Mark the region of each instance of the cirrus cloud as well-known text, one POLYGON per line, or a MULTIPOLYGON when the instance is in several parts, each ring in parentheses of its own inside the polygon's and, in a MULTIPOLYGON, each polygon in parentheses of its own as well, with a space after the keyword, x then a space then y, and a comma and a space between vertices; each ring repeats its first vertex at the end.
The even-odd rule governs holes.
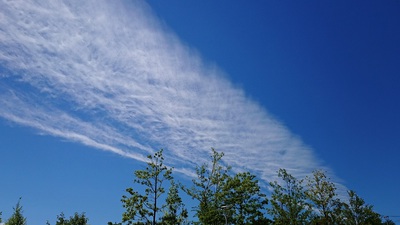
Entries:
POLYGON ((285 168, 298 176, 303 176, 322 164, 304 143, 257 103, 248 98, 244 91, 234 86, 218 68, 208 65, 191 49, 183 45, 173 33, 159 24, 143 1, 130 2, 93 0, 85 1, 51 1, 17 0, 0 2, 0 116, 21 125, 32 127, 45 134, 52 135, 131 158, 143 161, 148 153, 163 146, 167 155, 173 156, 169 163, 183 173, 190 174, 194 165, 207 161, 210 147, 214 147, 226 153, 224 160, 236 169, 250 169, 266 181, 272 179, 279 168, 285 168))

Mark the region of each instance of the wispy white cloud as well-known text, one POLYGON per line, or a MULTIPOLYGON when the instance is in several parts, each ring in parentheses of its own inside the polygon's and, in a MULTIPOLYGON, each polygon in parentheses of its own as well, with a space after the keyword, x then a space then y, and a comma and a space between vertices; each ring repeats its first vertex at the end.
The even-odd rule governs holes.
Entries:
POLYGON ((183 173, 190 174, 194 164, 207 161, 211 146, 226 153, 225 161, 237 169, 248 168, 255 172, 264 180, 270 180, 279 168, 286 168, 299 177, 322 165, 310 149, 296 136, 258 104, 246 97, 244 91, 232 85, 217 68, 207 65, 190 49, 181 44, 178 39, 164 27, 160 26, 143 1, 68 1, 54 0, 50 1, 16 0, 0 2, 0 116, 13 122, 34 128, 42 132, 142 161, 151 150, 161 147, 166 148, 166 154, 173 157, 170 163, 183 173))

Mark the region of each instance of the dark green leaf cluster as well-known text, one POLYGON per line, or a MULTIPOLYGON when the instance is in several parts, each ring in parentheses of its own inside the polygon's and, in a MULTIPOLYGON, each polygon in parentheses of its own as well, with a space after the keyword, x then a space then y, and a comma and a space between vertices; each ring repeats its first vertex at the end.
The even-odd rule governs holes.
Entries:
POLYGON ((134 183, 141 185, 145 188, 144 193, 140 193, 132 188, 127 188, 126 190, 128 194, 123 196, 121 200, 126 211, 123 213, 122 222, 126 222, 128 224, 180 224, 184 222, 188 216, 187 210, 185 209, 181 198, 179 197, 177 185, 173 182, 172 169, 164 165, 163 149, 148 157, 149 161, 146 168, 143 170, 138 170, 134 172, 135 178, 134 183), (166 193, 165 186, 166 181, 170 182, 170 188, 167 196, 164 202, 161 202, 161 197, 166 193), (163 214, 162 216, 157 216, 163 214))
POLYGON ((182 187, 185 192, 199 203, 195 209, 198 220, 197 224, 211 225, 214 224, 254 224, 260 221, 265 221, 263 210, 264 210, 267 203, 266 195, 261 193, 261 189, 254 175, 247 172, 238 173, 234 174, 229 166, 225 166, 222 162, 223 153, 219 153, 212 148, 212 165, 204 164, 196 169, 197 174, 197 178, 193 180, 193 186, 190 188, 182 187))
POLYGON ((286 171, 285 169, 280 169, 278 172, 278 177, 282 179, 283 183, 282 185, 276 181, 269 183, 273 190, 270 202, 271 202, 271 206, 268 210, 269 214, 274 218, 274 224, 281 225, 300 225, 307 224, 309 220, 310 216, 312 212, 312 207, 307 201, 306 195, 302 183, 303 181, 297 179, 286 171))
POLYGON ((349 225, 356 224, 367 224, 365 225, 374 224, 379 224, 381 221, 380 215, 377 213, 373 211, 373 207, 370 205, 366 204, 364 200, 357 195, 354 191, 350 190, 349 192, 348 190, 349 200, 348 204, 344 204, 343 209, 344 207, 343 214, 344 223, 349 225))
POLYGON ((14 209, 14 211, 11 217, 6 221, 5 225, 26 225, 26 219, 23 215, 23 212, 22 207, 20 203, 20 199, 17 204, 13 209, 14 209))
POLYGON ((369 205, 353 191, 348 191, 349 200, 343 200, 338 197, 335 185, 326 175, 323 171, 317 170, 312 173, 312 176, 299 180, 292 176, 285 169, 280 169, 277 176, 283 180, 280 182, 276 181, 269 183, 273 190, 271 198, 271 207, 267 210, 274 220, 274 224, 301 225, 305 224, 320 225, 374 225, 389 224, 393 221, 388 220, 383 221, 380 215, 373 211, 373 207, 369 205))
POLYGON ((161 224, 165 225, 169 225, 184 224, 186 221, 188 217, 188 212, 180 196, 179 195, 178 185, 173 181, 171 181, 171 185, 169 190, 168 195, 165 201, 166 203, 164 211, 164 214, 161 219, 161 224))
POLYGON ((82 213, 80 214, 76 212, 73 217, 71 215, 69 219, 65 218, 64 212, 57 216, 57 218, 56 225, 88 225, 88 220, 89 220, 85 215, 85 213, 82 213))
MULTIPOLYGON (((68 219, 67 220, 62 212, 61 214, 57 216, 57 220, 56 225, 88 225, 88 219, 85 215, 84 213, 80 214, 76 213, 68 219)), ((26 219, 23 215, 22 205, 20 203, 20 199, 17 204, 13 209, 14 209, 13 213, 9 219, 5 222, 5 225, 25 225, 27 224, 26 219)), ((47 220, 46 225, 50 225, 50 224, 47 220)), ((1 216, 0 219, 0 223, 2 223, 2 221, 1 216)), ((2 212, 0 212, 0 216, 2 215, 2 212)))
POLYGON ((320 170, 313 171, 312 177, 306 177, 307 184, 307 188, 306 195, 312 204, 315 211, 312 216, 312 220, 314 224, 328 224, 326 225, 335 224, 342 219, 340 213, 340 208, 341 202, 337 195, 336 190, 335 183, 331 182, 324 172, 320 170))

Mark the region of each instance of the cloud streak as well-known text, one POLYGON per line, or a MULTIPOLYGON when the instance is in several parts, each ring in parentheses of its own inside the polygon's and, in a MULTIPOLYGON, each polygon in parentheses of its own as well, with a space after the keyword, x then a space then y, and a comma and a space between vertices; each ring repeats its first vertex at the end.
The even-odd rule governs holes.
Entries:
POLYGON ((236 87, 216 68, 205 63, 192 50, 180 43, 178 38, 159 23, 143 1, 130 2, 93 0, 83 1, 48 1, 0 1, 0 116, 21 125, 32 127, 45 134, 52 135, 142 161, 149 152, 161 147, 166 149, 165 153, 173 158, 169 163, 188 175, 195 164, 207 162, 210 146, 226 153, 225 161, 237 169, 250 169, 266 181, 271 179, 279 168, 286 168, 297 176, 301 176, 322 165, 311 150, 285 127, 258 104, 246 97, 244 91, 236 87))

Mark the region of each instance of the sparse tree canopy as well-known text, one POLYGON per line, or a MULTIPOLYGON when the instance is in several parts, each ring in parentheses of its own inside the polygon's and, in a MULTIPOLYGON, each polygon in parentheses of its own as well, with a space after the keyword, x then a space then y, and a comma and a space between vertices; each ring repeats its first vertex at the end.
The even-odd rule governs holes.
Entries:
POLYGON ((337 196, 335 183, 331 182, 330 180, 322 170, 314 170, 311 177, 306 177, 307 183, 307 188, 306 192, 307 198, 311 201, 313 209, 317 212, 313 216, 312 220, 313 224, 320 224, 331 225, 340 223, 341 219, 337 211, 340 206, 340 201, 337 196))
POLYGON ((248 172, 244 172, 242 173, 238 173, 228 179, 227 183, 223 187, 223 191, 226 195, 225 205, 230 206, 232 218, 232 223, 237 225, 248 224, 252 224, 258 221, 264 221, 265 208, 268 202, 265 194, 263 194, 257 180, 255 175, 253 175, 248 172))
POLYGON ((161 224, 164 225, 170 225, 185 224, 188 217, 188 212, 180 196, 179 195, 178 184, 177 186, 173 180, 172 179, 171 184, 171 185, 169 189, 168 195, 166 199, 166 205, 164 209, 164 214, 161 219, 161 224))
POLYGON ((349 202, 348 204, 344 203, 345 208, 344 206, 345 225, 369 225, 382 224, 382 222, 379 214, 373 211, 373 207, 372 206, 365 203, 364 199, 363 199, 357 195, 354 191, 350 190, 351 191, 348 191, 349 198, 349 202))
POLYGON ((223 197, 222 186, 227 182, 228 178, 228 172, 231 168, 221 165, 221 158, 223 157, 223 153, 219 153, 212 149, 212 164, 210 170, 207 164, 204 164, 196 168, 197 175, 197 179, 193 180, 193 187, 189 188, 183 187, 183 188, 187 194, 198 201, 199 205, 195 208, 196 214, 199 220, 199 224, 209 225, 214 224, 225 224, 226 213, 225 215, 222 206, 226 206, 223 197))
POLYGON ((393 221, 387 218, 385 218, 385 221, 381 224, 384 225, 396 225, 393 221))
POLYGON ((204 164, 196 169, 197 175, 197 179, 193 180, 193 187, 189 188, 182 187, 187 194, 198 201, 199 205, 195 209, 199 221, 196 223, 205 225, 224 224, 250 224, 264 220, 264 215, 262 211, 267 202, 265 195, 262 193, 255 176, 247 172, 232 175, 231 168, 222 164, 221 160, 224 154, 216 151, 212 148, 211 166, 204 164))
POLYGON ((21 198, 20 198, 17 204, 14 209, 14 211, 11 217, 6 221, 5 225, 26 225, 26 219, 23 215, 22 213, 23 213, 22 207, 20 203, 21 198))
POLYGON ((68 219, 66 219, 64 214, 62 212, 61 214, 57 216, 57 220, 56 225, 88 225, 88 220, 89 220, 85 215, 85 213, 82 213, 80 214, 76 212, 75 214, 68 219))
POLYGON ((134 183, 144 186, 145 188, 144 194, 142 194, 132 188, 126 189, 128 196, 122 196, 123 207, 127 210, 123 214, 122 221, 131 224, 150 224, 154 225, 159 223, 160 219, 158 215, 163 212, 164 208, 166 209, 163 219, 164 222, 171 221, 171 216, 177 216, 176 221, 182 221, 187 217, 187 213, 183 208, 183 204, 173 183, 171 187, 169 197, 168 195, 166 204, 159 203, 161 195, 165 194, 165 181, 173 181, 172 173, 172 169, 164 165, 163 149, 148 157, 149 161, 145 170, 138 170, 134 172, 135 178, 134 183), (181 210, 179 215, 177 210, 181 210))
POLYGON ((273 190, 272 195, 270 201, 272 206, 267 210, 273 218, 276 225, 300 225, 307 224, 309 220, 312 210, 311 206, 308 204, 305 192, 303 185, 302 186, 303 181, 297 179, 286 171, 285 169, 281 169, 278 171, 278 175, 282 180, 282 185, 276 181, 269 183, 273 190))

